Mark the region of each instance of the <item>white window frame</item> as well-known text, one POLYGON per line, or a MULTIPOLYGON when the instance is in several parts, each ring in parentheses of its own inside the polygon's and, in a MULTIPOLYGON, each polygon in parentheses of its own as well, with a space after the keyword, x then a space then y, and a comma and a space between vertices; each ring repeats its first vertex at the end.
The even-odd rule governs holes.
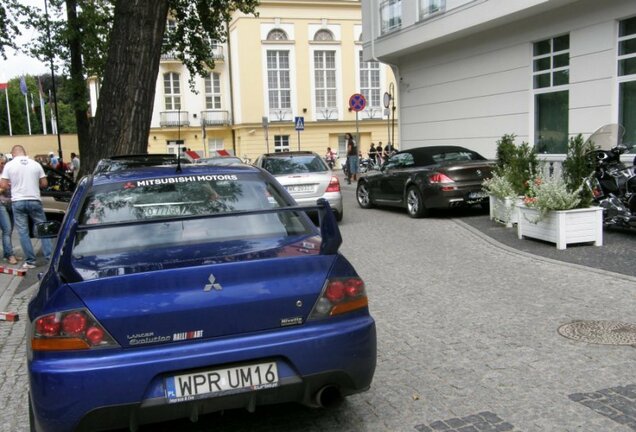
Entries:
POLYGON ((380 3, 379 8, 381 34, 389 33, 398 29, 401 28, 402 22, 402 0, 385 0, 380 3))
MULTIPOLYGON (((616 72, 617 76, 615 117, 620 124, 621 120, 621 84, 636 81, 636 73, 625 75, 619 75, 619 69, 620 61, 623 60, 636 57, 636 53, 626 54, 620 55, 620 43, 624 41, 636 39, 636 33, 625 36, 620 36, 620 22, 632 19, 636 19, 636 15, 625 19, 618 20, 616 29, 617 39, 617 55, 616 72)), ((629 153, 636 153, 636 149, 632 149, 629 153)))
POLYGON ((292 71, 291 56, 289 50, 285 49, 267 49, 265 55, 265 65, 267 104, 267 110, 270 114, 270 121, 274 121, 291 120, 292 108, 292 94, 291 79, 292 71), (270 72, 275 74, 276 84, 275 88, 270 88, 270 72), (274 55, 276 62, 276 67, 270 68, 269 64, 270 54, 274 55), (287 58, 287 68, 280 68, 281 60, 283 53, 287 58), (287 74, 287 86, 281 86, 281 77, 287 74), (270 97, 271 92, 277 92, 276 101, 273 101, 270 97))
POLYGON ((313 121, 319 121, 330 120, 334 121, 343 119, 342 90, 342 77, 340 71, 342 71, 341 51, 341 47, 332 43, 330 44, 317 44, 315 43, 310 46, 309 55, 310 59, 309 72, 309 77, 312 105, 312 115, 313 121), (317 90, 316 76, 315 53, 323 51, 334 51, 335 73, 335 105, 327 107, 318 107, 316 98, 317 90))
POLYGON ((207 110, 222 110, 222 105, 221 82, 220 74, 216 72, 211 72, 204 78, 205 96, 205 104, 207 110))
POLYGON ((444 13, 446 10, 446 0, 419 0, 419 20, 427 19, 434 16, 444 13), (432 5, 437 5, 436 9, 432 10, 432 5))
POLYGON ((165 72, 163 75, 164 101, 164 106, 166 111, 180 111, 181 109, 180 74, 177 72, 165 72))
POLYGON ((383 118, 383 99, 382 84, 384 81, 383 67, 380 63, 374 60, 366 62, 362 60, 363 52, 361 46, 357 51, 357 56, 358 60, 356 65, 357 69, 357 84, 358 92, 364 96, 367 101, 367 105, 363 111, 364 118, 374 119, 377 118, 383 118), (369 84, 372 80, 371 73, 377 70, 378 78, 378 83, 377 87, 371 86, 363 87, 363 74, 367 73, 369 84), (377 103, 373 105, 373 100, 367 96, 371 90, 377 90, 377 103), (374 66, 373 68, 368 66, 374 66))
POLYGON ((336 66, 336 58, 337 52, 332 49, 317 49, 313 51, 314 101, 316 114, 318 120, 335 120, 338 116, 337 99, 338 101, 338 86, 337 82, 338 70, 336 66), (316 56, 320 56, 320 69, 317 67, 316 56), (333 82, 329 82, 329 76, 333 76, 333 82), (320 76, 322 84, 320 87, 318 77, 320 76), (334 60, 331 65, 327 64, 330 60, 334 60), (322 103, 318 104, 321 99, 322 103))
MULTIPOLYGON (((292 46, 282 45, 276 44, 276 46, 267 45, 263 47, 263 63, 265 66, 262 71, 263 75, 264 105, 264 112, 268 114, 269 122, 284 122, 293 121, 293 114, 296 110, 295 108, 296 104, 295 100, 296 94, 295 73, 295 69, 294 65, 295 59, 294 51, 292 46), (289 77, 289 87, 282 89, 271 89, 279 92, 279 102, 280 100, 281 90, 288 91, 289 95, 290 107, 281 107, 279 103, 277 107, 270 107, 270 94, 269 81, 268 52, 282 52, 287 52, 289 65, 287 70, 289 77)), ((278 75, 278 82, 280 82, 280 75, 278 75)))
MULTIPOLYGON (((553 58, 564 53, 568 53, 568 58, 571 51, 571 39, 570 41, 568 49, 555 52, 551 52, 554 39, 563 36, 567 35, 571 38, 571 34, 567 33, 548 38, 543 38, 530 44, 531 62, 531 77, 530 81, 531 95, 531 112, 530 120, 531 126, 529 132, 530 138, 530 142, 536 145, 536 113, 537 108, 536 103, 536 96, 541 94, 554 93, 567 91, 570 96, 570 83, 568 78, 568 84, 557 85, 553 85, 553 73, 556 72, 570 69, 570 61, 567 66, 554 68, 553 65, 553 58), (550 51, 548 54, 534 55, 534 49, 535 44, 546 40, 550 41, 550 51), (534 88, 535 76, 550 73, 550 85, 546 87, 534 88), (550 57, 550 68, 535 72, 534 67, 535 61, 541 59, 550 57)), ((558 153, 547 153, 547 156, 555 155, 558 153)), ((568 130, 569 128, 569 120, 568 122, 568 130)))
POLYGON ((290 151, 290 135, 274 135, 274 151, 275 153, 284 152, 290 151))

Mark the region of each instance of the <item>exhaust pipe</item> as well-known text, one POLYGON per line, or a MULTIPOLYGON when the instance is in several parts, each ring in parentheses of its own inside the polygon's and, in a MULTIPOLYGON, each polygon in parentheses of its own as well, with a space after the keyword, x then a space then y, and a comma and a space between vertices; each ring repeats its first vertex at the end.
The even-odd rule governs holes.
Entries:
POLYGON ((314 399, 316 405, 322 408, 328 408, 326 409, 334 408, 338 406, 342 403, 344 399, 338 387, 331 385, 323 387, 315 394, 314 399))

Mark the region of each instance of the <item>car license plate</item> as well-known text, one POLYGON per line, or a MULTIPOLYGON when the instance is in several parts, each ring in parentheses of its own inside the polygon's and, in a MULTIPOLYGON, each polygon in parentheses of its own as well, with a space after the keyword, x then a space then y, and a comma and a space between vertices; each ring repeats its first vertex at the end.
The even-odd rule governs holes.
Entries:
POLYGON ((173 376, 165 379, 166 395, 169 403, 191 400, 203 397, 210 397, 225 393, 233 393, 274 387, 278 385, 278 374, 276 362, 264 363, 204 371, 187 374, 173 376))
POLYGON ((287 191, 291 193, 295 193, 312 192, 314 191, 314 186, 312 185, 289 185, 291 186, 286 186, 287 191))
POLYGON ((471 199, 478 199, 485 198, 488 196, 486 192, 480 191, 482 192, 470 192, 468 198, 471 199))

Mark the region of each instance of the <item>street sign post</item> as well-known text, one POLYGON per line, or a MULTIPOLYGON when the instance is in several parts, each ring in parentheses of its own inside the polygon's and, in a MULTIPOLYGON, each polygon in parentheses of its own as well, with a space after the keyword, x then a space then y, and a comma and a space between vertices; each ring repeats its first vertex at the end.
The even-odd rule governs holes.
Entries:
POLYGON ((356 141, 359 150, 360 146, 359 130, 358 121, 358 112, 364 110, 366 106, 366 99, 362 94, 356 93, 349 98, 349 108, 354 111, 355 111, 356 115, 356 141))
POLYGON ((295 130, 297 131, 298 135, 298 149, 300 152, 301 147, 300 142, 300 132, 304 130, 304 117, 300 116, 296 116, 294 121, 295 123, 295 130))
POLYGON ((267 153, 269 153, 269 148, 268 131, 269 121, 267 116, 263 116, 262 119, 262 125, 264 129, 265 137, 266 141, 267 153))

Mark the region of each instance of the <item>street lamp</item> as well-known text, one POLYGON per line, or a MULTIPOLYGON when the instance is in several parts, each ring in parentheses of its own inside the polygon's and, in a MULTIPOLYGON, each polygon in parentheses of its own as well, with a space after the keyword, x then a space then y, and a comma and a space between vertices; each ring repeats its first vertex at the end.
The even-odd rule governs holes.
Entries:
POLYGON ((53 52, 51 43, 50 22, 49 24, 48 5, 47 0, 44 0, 47 34, 49 54, 50 61, 50 65, 52 80, 52 91, 54 103, 55 119, 55 128, 57 136, 58 146, 58 155, 60 160, 63 160, 63 156, 61 143, 61 139, 58 120, 59 119, 57 99, 53 57, 53 52))
POLYGON ((394 98, 394 84, 392 81, 389 85, 389 90, 384 95, 384 101, 383 99, 386 115, 387 113, 387 147, 389 150, 386 154, 390 154, 391 147, 394 140, 394 136, 392 115, 394 116, 395 109, 394 98), (391 105, 391 110, 388 109, 391 105))

